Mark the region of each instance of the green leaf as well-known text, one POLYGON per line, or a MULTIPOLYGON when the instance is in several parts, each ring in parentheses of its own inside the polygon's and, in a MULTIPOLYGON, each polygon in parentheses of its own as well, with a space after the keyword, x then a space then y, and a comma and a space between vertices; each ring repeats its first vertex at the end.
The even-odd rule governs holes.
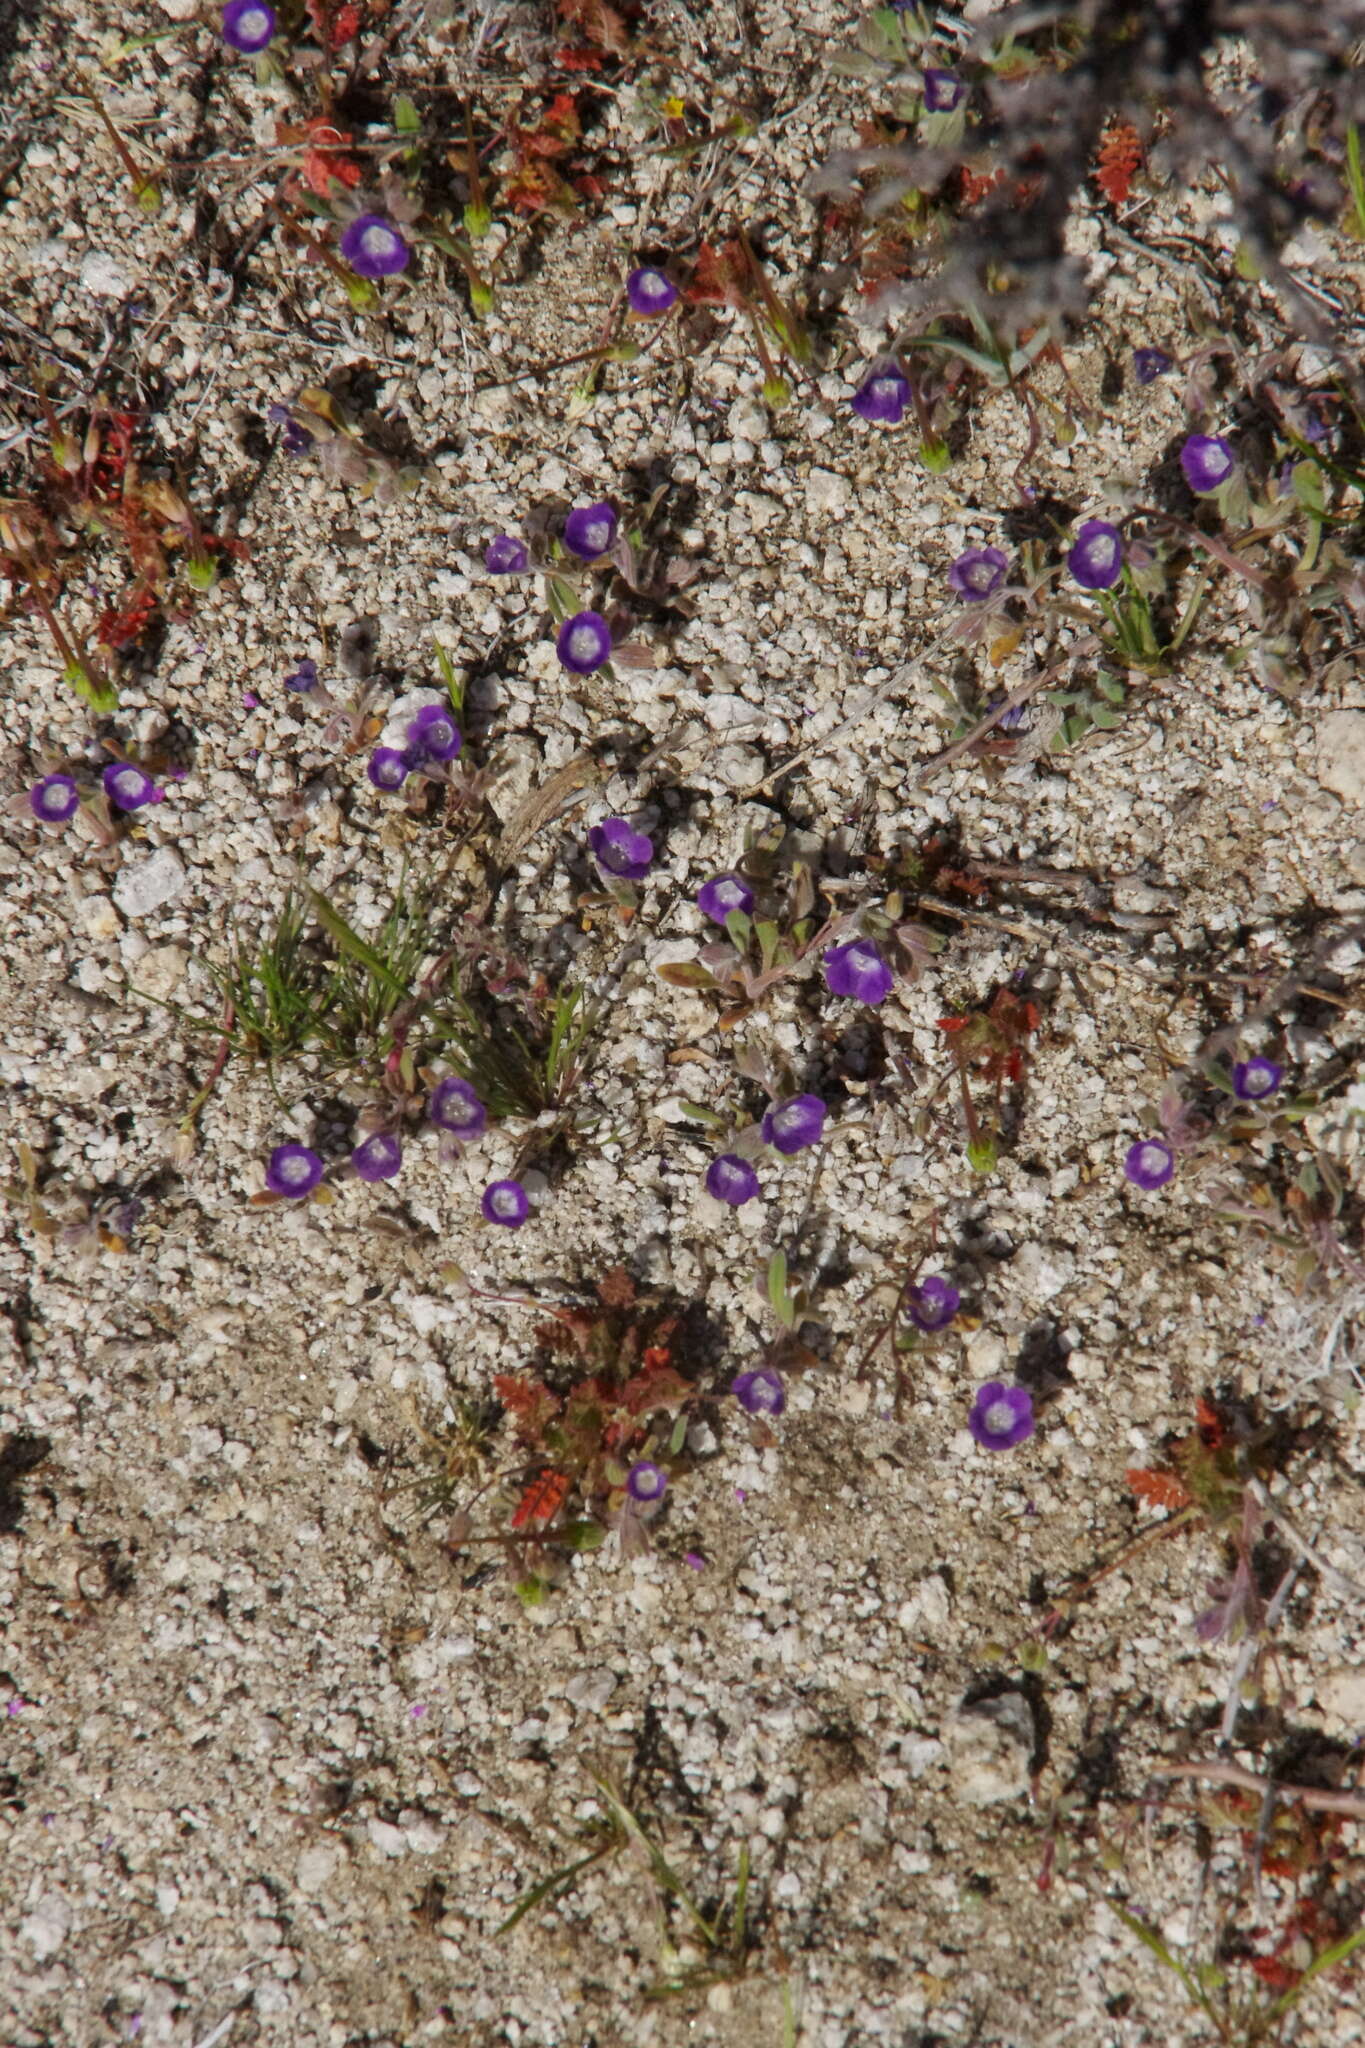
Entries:
POLYGON ((465 679, 460 676, 448 651, 439 641, 432 640, 438 667, 442 676, 453 712, 459 718, 463 709, 465 679))
POLYGON ((515 1592, 524 1609, 528 1611, 546 1604, 550 1597, 551 1589, 547 1581, 535 1573, 531 1575, 516 1584, 515 1592))
POLYGON ((1191 2000, 1217 2025, 1217 2015, 1208 1997, 1179 1959, 1174 1956, 1160 1935, 1140 1919, 1110 1899, 1105 1902, 1129 1931, 1180 1980, 1191 2000))
POLYGON ((393 124, 397 134, 410 135, 419 133, 421 128, 421 120, 416 107, 411 98, 405 94, 398 94, 395 99, 393 109, 393 124))
POLYGON ((974 1171, 984 1174, 993 1172, 998 1162, 999 1148, 995 1136, 986 1135, 969 1142, 966 1151, 967 1161, 974 1171))
POLYGON ((609 1844, 592 1851, 568 1865, 562 1867, 524 1893, 508 1916, 493 1933, 496 1940, 512 1930, 524 1916, 537 1905, 557 1891, 570 1885, 580 1872, 604 1858, 614 1845, 609 1844))
POLYGON ((660 963, 655 969, 656 975, 671 985, 695 989, 713 989, 716 985, 714 977, 701 963, 693 961, 660 963))
POLYGON ((575 1553, 590 1552, 602 1547, 608 1532, 602 1525, 589 1519, 573 1521, 560 1533, 558 1540, 575 1553))
POLYGON ((1267 2018, 1273 2022, 1289 2012, 1315 1977, 1328 1970, 1335 1968, 1350 1958, 1365 1941, 1365 1926, 1359 1928, 1313 1958, 1298 1982, 1270 2007, 1267 2018))
POLYGON ((779 1249, 770 1256, 767 1269, 767 1291, 769 1302, 778 1318, 787 1329, 794 1329, 797 1321, 796 1307, 787 1290, 787 1260, 785 1252, 779 1249))

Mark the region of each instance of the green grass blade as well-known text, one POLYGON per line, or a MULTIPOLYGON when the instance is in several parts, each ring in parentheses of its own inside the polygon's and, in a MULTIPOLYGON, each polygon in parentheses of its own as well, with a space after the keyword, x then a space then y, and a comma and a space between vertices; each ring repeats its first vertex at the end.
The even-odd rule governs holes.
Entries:
POLYGON ((1174 1956, 1159 1934, 1140 1919, 1110 1899, 1105 1901, 1127 1929, 1180 1980, 1192 2002, 1201 2010, 1215 2027, 1222 2038, 1226 2038, 1226 2031, 1208 1996, 1178 1958, 1174 1956))
POLYGON ((1299 1981, 1270 2006, 1265 2017, 1274 2023, 1289 2012, 1317 1975, 1336 1967, 1348 1960, 1365 1941, 1365 1925, 1312 1959, 1299 1981))
POLYGON ((746 1840, 741 1846, 739 1853, 734 1909, 731 1936, 732 1949, 737 1963, 741 1962, 744 1956, 750 1867, 749 1847, 746 1840))
POLYGON ((584 1869, 601 1860, 611 1851, 613 1844, 607 1844, 562 1867, 524 1893, 519 1899, 509 1915, 494 1932, 494 1939, 500 1938, 514 1928, 523 1917, 558 1888, 571 1884, 584 1869))
POLYGON ((364 967, 369 974, 400 999, 407 996, 408 988, 391 970, 375 950, 356 934, 339 912, 319 893, 309 888, 308 894, 309 901, 318 921, 341 953, 364 967))
POLYGON ((607 1805, 618 1828, 644 1850, 657 1883, 678 1901, 690 1917, 709 1949, 718 1946, 717 1930, 699 1909, 657 1845, 647 1836, 639 1821, 606 1780, 589 1770, 589 1776, 607 1805))

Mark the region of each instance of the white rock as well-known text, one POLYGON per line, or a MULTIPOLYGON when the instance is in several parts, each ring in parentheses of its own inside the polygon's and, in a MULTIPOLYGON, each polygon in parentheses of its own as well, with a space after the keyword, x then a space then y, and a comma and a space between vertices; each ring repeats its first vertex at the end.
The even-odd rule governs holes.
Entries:
POLYGON ((109 898, 100 893, 84 898, 79 907, 78 920, 83 931, 93 940, 106 942, 117 939, 122 929, 122 922, 109 898))
POLYGON ((708 724, 715 728, 744 724, 756 720, 759 715, 756 708, 738 695, 723 693, 716 693, 707 698, 702 707, 703 714, 708 724))
POLYGON ((367 1833, 372 1847, 381 1855, 392 1858, 404 1855, 408 1846, 405 1830, 374 1817, 368 1824, 367 1833))
POLYGON ((951 1763, 953 1791, 967 1804, 980 1807, 1021 1797, 1028 1789, 1029 1769, 1034 1743, 1034 1724, 1028 1704, 1021 1693, 1012 1692, 957 1709, 945 1726, 944 1735, 951 1763))
POLYGON ((897 1615, 898 1625, 910 1632, 927 1633, 932 1640, 940 1637, 948 1622, 950 1611, 950 1599, 947 1586, 941 1575, 934 1573, 925 1578, 915 1592, 899 1609, 897 1615))
POLYGON ((1349 803, 1358 804, 1365 800, 1365 710, 1342 710, 1331 714, 1322 722, 1317 739, 1317 773, 1320 783, 1349 803))
POLYGON ((163 946, 151 948, 140 957, 130 978, 131 985, 137 992, 152 998, 164 1000, 169 998, 183 977, 189 958, 187 951, 178 945, 168 944, 163 946))
POLYGON ((186 872, 179 858, 170 847, 162 847, 136 865, 121 872, 113 887, 113 900, 127 917, 140 917, 150 915, 179 896, 187 881, 186 872))
POLYGON ((1316 1685, 1316 1695, 1329 1725, 1336 1724, 1341 1732, 1357 1738, 1365 1733, 1365 1670, 1348 1666, 1329 1671, 1316 1685))
POLYGON ((47 1894, 41 1898, 33 1913, 26 1917, 20 1925, 20 1937, 31 1944, 39 1961, 45 1961, 60 1950, 70 1930, 71 1912, 67 1901, 58 1894, 47 1894))
POLYGON ((79 275, 80 286, 93 296, 120 300, 125 299, 131 294, 134 284, 133 276, 116 257, 106 252, 91 249, 82 260, 79 275))
POLYGON ((564 1687, 564 1694, 572 1704, 588 1711, 600 1711, 606 1704, 617 1684, 616 1676, 604 1667, 578 1672, 564 1687))
POLYGON ((822 468, 813 468, 809 474, 806 486, 806 506, 809 513, 817 515, 836 515, 847 509, 850 491, 848 480, 838 473, 822 468))

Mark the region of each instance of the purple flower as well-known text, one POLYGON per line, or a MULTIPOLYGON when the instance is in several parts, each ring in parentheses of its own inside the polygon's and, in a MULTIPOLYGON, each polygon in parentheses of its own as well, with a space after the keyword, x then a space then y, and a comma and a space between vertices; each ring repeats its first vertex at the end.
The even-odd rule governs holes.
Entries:
POLYGON ((1150 1138, 1136 1141, 1125 1154, 1124 1171, 1128 1180, 1143 1191, 1155 1191, 1170 1181, 1174 1173, 1174 1155, 1170 1146, 1160 1140, 1150 1138))
POLYGON ((871 940, 859 938, 825 951, 822 964, 827 985, 832 994, 874 1005, 880 1004, 894 987, 894 975, 871 940))
POLYGON ((73 816, 79 806, 79 793, 74 779, 63 773, 54 773, 43 778, 29 789, 28 798, 31 812, 41 823, 64 824, 73 816))
POLYGON ((639 316, 649 318, 661 316, 676 302, 678 295, 677 288, 662 270, 649 266, 634 268, 627 276, 626 291, 631 310, 639 316))
POLYGON ((400 1138, 394 1133, 378 1132, 363 1140, 352 1152, 351 1165, 358 1177, 369 1184, 393 1178, 400 1169, 402 1161, 402 1148, 400 1138))
POLYGON ((562 624, 557 635, 556 648, 561 663, 574 674, 587 675, 601 667, 610 657, 612 650, 612 637, 605 619, 596 611, 588 610, 574 615, 562 624))
POLYGON ((285 1144, 272 1149, 265 1173, 266 1187, 276 1195, 297 1199, 309 1195, 318 1186, 323 1174, 323 1162, 317 1153, 310 1148, 297 1144, 285 1144))
POLYGON ((461 751, 462 737, 451 712, 440 704, 430 704, 421 709, 407 726, 406 735, 410 747, 417 749, 423 757, 443 762, 454 759, 461 751))
POLYGON ((966 84, 957 75, 948 70, 929 68, 923 73, 923 92, 924 108, 927 113, 950 113, 958 107, 966 93, 966 84))
POLYGON ((640 1504, 651 1504, 661 1499, 668 1485, 668 1477, 661 1467, 649 1460, 640 1460, 631 1466, 626 1481, 626 1491, 632 1500, 640 1504))
POLYGON ((486 1108, 470 1084, 460 1077, 447 1077, 439 1082, 429 1098, 428 1115, 433 1125, 463 1141, 471 1141, 481 1135, 487 1124, 486 1108))
POLYGON ((310 691, 316 687, 319 681, 317 663, 311 658, 304 658, 299 663, 296 669, 283 677, 284 686, 291 691, 301 693, 310 691))
POLYGON ((712 879, 699 890, 695 899, 698 907, 710 921, 723 925, 728 916, 736 912, 747 915, 753 910, 754 892, 743 878, 733 873, 726 873, 712 879))
POLYGON ((519 1228, 527 1220, 530 1205, 527 1191, 521 1183, 513 1178, 492 1182, 485 1190, 481 1202, 481 1210, 486 1221, 513 1229, 519 1228))
POLYGON ((102 786, 111 803, 121 810, 132 811, 163 800, 164 794, 144 771, 128 763, 117 763, 106 767, 102 775, 102 786))
POLYGON ((786 1405, 785 1387, 779 1373, 771 1367, 760 1367, 740 1374, 732 1381, 730 1389, 744 1410, 751 1415, 780 1416, 786 1405))
POLYGON ((956 1316, 960 1303, 960 1292, 944 1276, 932 1276, 910 1288, 907 1300, 907 1309, 911 1321, 922 1334, 935 1334, 948 1326, 956 1316))
POLYGON ((282 443, 285 453, 296 458, 303 456, 314 444, 314 436, 294 419, 288 408, 281 403, 275 402, 268 407, 267 420, 283 428, 282 443))
POLYGON ((616 512, 608 503, 601 502, 589 506, 573 508, 566 517, 563 532, 564 543, 570 551, 587 561, 593 561, 607 552, 614 543, 618 524, 616 512))
POLYGON ((1235 469, 1237 458, 1231 444, 1222 437, 1191 434, 1182 445, 1179 458, 1187 483, 1195 494, 1207 495, 1217 491, 1235 469))
POLYGON ((341 237, 340 252, 343 259, 360 276, 369 280, 405 271, 411 256, 409 245, 397 228, 381 215, 369 213, 361 215, 351 222, 341 237))
POLYGON ((1277 1092, 1283 1079, 1283 1067, 1267 1058, 1258 1056, 1248 1061, 1235 1064, 1232 1071, 1233 1092, 1238 1100, 1250 1102, 1260 1101, 1277 1092))
POLYGON ((1173 366, 1173 358, 1162 349, 1150 346, 1141 346, 1133 349, 1133 366, 1135 379, 1139 386, 1147 386, 1158 377, 1168 372, 1173 366))
POLYGON ((947 578, 949 586, 967 602, 981 602, 995 595, 1002 583, 1008 568, 1008 556, 997 547, 970 547, 956 558, 949 567, 947 578))
POLYGON ((984 1448, 995 1451, 1013 1448, 1033 1433, 1034 1425, 1032 1399, 1027 1389, 998 1382, 988 1382, 977 1391, 968 1419, 968 1426, 976 1442, 984 1448))
POLYGON ((529 557, 527 546, 518 538, 506 534, 493 537, 488 543, 484 555, 485 566, 490 573, 500 575, 522 573, 527 569, 529 557))
POLYGON ((770 1107, 763 1117, 760 1128, 763 1142, 788 1157, 821 1140, 826 1114, 826 1104, 818 1097, 807 1092, 770 1107))
POLYGON ((223 41, 242 54, 257 54, 267 47, 275 34, 276 18, 274 10, 262 0, 228 0, 222 11, 221 29, 223 41))
POLYGON ((608 818, 589 830, 588 845, 594 859, 603 872, 614 877, 634 881, 644 876, 652 864, 654 853, 652 842, 647 835, 635 831, 624 818, 608 818))
POLYGON ((1122 539, 1117 527, 1106 521, 1091 519, 1081 523, 1067 558, 1069 569, 1076 582, 1086 589, 1107 590, 1117 582, 1122 571, 1123 553, 1122 539))
POLYGON ((737 1208, 758 1195, 760 1188, 758 1175, 750 1163, 734 1154, 725 1154, 716 1158, 709 1167, 705 1179, 706 1192, 714 1198, 737 1208))
POLYGON ((884 363, 873 368, 860 385, 851 401, 852 410, 866 421, 893 425, 899 424, 911 399, 911 386, 903 371, 894 363, 884 363))
POLYGON ((401 789, 413 764, 408 759, 403 751, 390 747, 380 746, 374 750, 367 765, 367 777, 378 790, 393 792, 401 789))

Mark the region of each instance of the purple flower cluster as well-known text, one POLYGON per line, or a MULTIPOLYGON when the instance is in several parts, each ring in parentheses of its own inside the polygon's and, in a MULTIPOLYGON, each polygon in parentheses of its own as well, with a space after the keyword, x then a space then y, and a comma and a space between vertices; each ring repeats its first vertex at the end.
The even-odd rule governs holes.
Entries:
POLYGON ((1008 569, 1008 558, 1001 549, 991 546, 969 548, 957 557, 949 567, 947 579, 950 587, 967 602, 982 602, 994 596, 1002 584, 1008 569))
POLYGON ((730 915, 737 913, 747 916, 752 912, 755 900, 753 890, 742 877, 734 873, 725 873, 704 884, 697 894, 695 900, 703 915, 712 922, 723 925, 730 915))
POLYGON ((778 1417, 783 1413, 786 1403, 785 1387, 781 1375, 773 1367, 760 1367, 741 1373, 732 1381, 730 1390, 749 1415, 778 1417))
POLYGON ((1192 434, 1185 441, 1180 452, 1181 467, 1190 489, 1198 495, 1213 495, 1229 480, 1237 466, 1236 452, 1224 437, 1192 434))
POLYGON ((367 766, 367 776, 374 787, 387 793, 398 792, 412 773, 436 780, 445 780, 444 770, 462 751, 462 736, 447 700, 435 691, 400 699, 385 729, 385 737, 373 751, 367 766))
POLYGON ((516 537, 504 534, 496 536, 487 543, 484 556, 485 565, 490 573, 498 575, 521 574, 528 568, 529 556, 526 544, 516 537))
POLYGON ((221 31, 224 42, 240 53, 255 55, 266 49, 274 36, 276 28, 275 10, 263 0, 228 0, 222 10, 221 31))
POLYGON ((564 621, 559 630, 556 641, 556 651, 563 666, 573 674, 584 675, 593 673, 609 660, 612 650, 612 634, 605 618, 599 612, 589 609, 575 614, 564 621))
POLYGON ((975 1441, 983 1448, 993 1451, 1001 1451, 1013 1448, 1032 1434, 1035 1427, 1032 1398, 1027 1389, 994 1381, 985 1384, 978 1390, 968 1417, 968 1427, 975 1441))
POLYGON ((785 1156, 791 1156, 821 1141, 827 1112, 825 1103, 814 1094, 804 1093, 771 1105, 762 1118, 760 1129, 763 1142, 785 1156))
POLYGON ((341 235, 340 248, 341 257, 359 277, 372 280, 396 274, 406 269, 411 259, 410 245, 396 226, 382 215, 367 212, 354 219, 341 235))
POLYGON ((853 411, 867 422, 894 425, 899 425, 912 398, 911 384, 903 371, 894 361, 874 366, 863 380, 850 403, 853 411))
POLYGON ((906 1305, 910 1320, 921 1334, 933 1336, 949 1326, 957 1314, 961 1299, 959 1290, 943 1276, 931 1276, 909 1288, 906 1305))
POLYGON ((34 817, 42 823, 60 825, 69 822, 79 807, 79 791, 73 778, 63 773, 53 773, 44 777, 28 790, 28 802, 34 817))
POLYGON ((832 994, 876 1006, 884 1000, 894 985, 894 975, 874 942, 863 937, 829 949, 824 953, 822 965, 827 986, 832 994))
POLYGON ((602 502, 591 505, 573 508, 566 517, 563 532, 565 546, 584 561, 592 563, 608 552, 614 543, 618 526, 617 514, 610 504, 602 502))
POLYGON ((1104 520, 1090 519, 1081 523, 1067 558, 1069 569, 1076 582, 1086 589, 1108 590, 1118 582, 1123 566, 1123 543, 1118 528, 1104 520))
POLYGON ((1174 1176, 1175 1164, 1173 1149, 1162 1140, 1147 1138, 1135 1142, 1126 1152, 1123 1171, 1130 1182, 1144 1192, 1154 1191, 1166 1185, 1174 1176))
POLYGON ((614 816, 591 828, 588 835, 589 849, 600 871, 611 878, 629 881, 641 880, 653 863, 654 851, 652 842, 646 834, 635 831, 625 819, 614 816))
POLYGON ((101 780, 104 791, 110 802, 119 810, 132 811, 164 801, 164 793, 143 770, 129 763, 114 763, 105 768, 101 780))
POLYGON ((656 318, 667 312, 678 299, 678 290, 666 273, 657 267, 645 266, 633 269, 628 275, 626 282, 627 299, 632 313, 643 318, 656 318))
POLYGON ((1247 1061, 1235 1064, 1232 1071, 1233 1092, 1237 1099, 1246 1102, 1259 1102, 1275 1094, 1283 1081, 1283 1067, 1273 1061, 1259 1056, 1247 1061))

